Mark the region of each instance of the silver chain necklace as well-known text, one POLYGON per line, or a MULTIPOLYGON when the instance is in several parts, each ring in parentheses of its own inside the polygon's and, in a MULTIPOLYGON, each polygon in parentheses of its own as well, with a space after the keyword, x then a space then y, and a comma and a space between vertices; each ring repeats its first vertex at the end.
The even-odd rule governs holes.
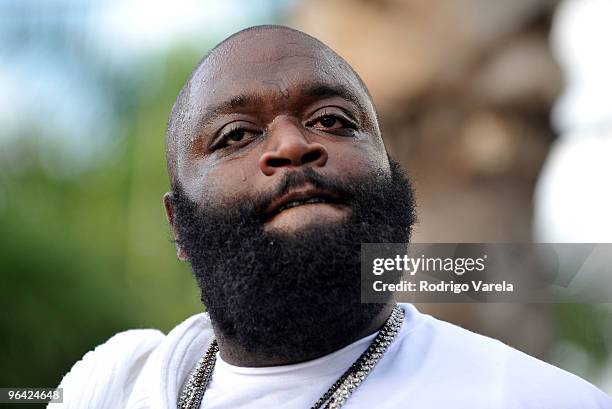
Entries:
MULTIPOLYGON (((396 304, 384 325, 370 345, 366 350, 334 383, 314 404, 310 409, 336 409, 341 407, 356 389, 365 379, 384 354, 397 335, 404 319, 404 310, 396 304)), ((216 360, 216 355, 219 350, 217 341, 213 340, 204 356, 200 359, 191 373, 181 392, 178 402, 178 409, 199 409, 204 394, 211 379, 216 360)))

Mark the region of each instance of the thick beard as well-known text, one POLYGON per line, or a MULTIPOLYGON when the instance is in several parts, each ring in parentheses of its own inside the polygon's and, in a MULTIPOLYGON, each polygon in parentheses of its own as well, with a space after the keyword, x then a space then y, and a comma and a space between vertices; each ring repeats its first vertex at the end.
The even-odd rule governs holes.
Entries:
POLYGON ((175 227, 179 243, 187 253, 201 293, 201 300, 208 310, 216 331, 239 345, 246 351, 269 357, 297 360, 320 355, 320 351, 331 351, 340 347, 349 339, 367 328, 386 305, 360 303, 360 257, 361 243, 407 243, 415 218, 413 190, 398 164, 390 159, 392 176, 376 174, 361 179, 339 180, 321 176, 309 167, 287 175, 283 182, 274 191, 262 196, 236 198, 232 203, 195 205, 179 188, 174 192, 172 202, 175 218, 175 227), (319 188, 339 194, 351 208, 351 213, 345 222, 302 229, 294 234, 283 234, 264 231, 264 211, 272 199, 293 187, 303 186, 307 182, 319 188))

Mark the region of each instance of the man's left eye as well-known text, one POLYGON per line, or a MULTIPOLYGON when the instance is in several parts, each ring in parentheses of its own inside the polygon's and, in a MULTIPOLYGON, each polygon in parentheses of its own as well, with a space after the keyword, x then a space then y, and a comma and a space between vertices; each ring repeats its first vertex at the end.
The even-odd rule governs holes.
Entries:
POLYGON ((353 128, 352 124, 345 120, 336 116, 332 115, 324 115, 312 121, 311 124, 314 128, 326 131, 345 128, 353 128))

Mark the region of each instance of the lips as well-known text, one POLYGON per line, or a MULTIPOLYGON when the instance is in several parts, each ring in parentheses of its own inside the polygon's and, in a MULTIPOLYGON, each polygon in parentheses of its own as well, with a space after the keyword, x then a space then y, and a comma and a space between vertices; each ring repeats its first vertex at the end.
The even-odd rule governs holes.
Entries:
POLYGON ((299 206, 323 203, 334 204, 341 204, 342 202, 338 196, 329 192, 319 189, 309 187, 290 191, 274 200, 266 210, 266 214, 271 218, 283 211, 299 206))

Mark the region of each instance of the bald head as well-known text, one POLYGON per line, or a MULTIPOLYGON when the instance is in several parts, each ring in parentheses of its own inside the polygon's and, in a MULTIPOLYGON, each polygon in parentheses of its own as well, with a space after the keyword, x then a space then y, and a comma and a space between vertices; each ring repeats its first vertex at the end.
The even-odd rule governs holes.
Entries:
POLYGON ((214 47, 199 63, 182 88, 171 111, 166 134, 166 152, 169 177, 173 189, 180 185, 182 169, 185 164, 183 158, 194 146, 202 130, 217 112, 231 113, 232 108, 241 112, 248 110, 250 105, 272 104, 271 98, 275 94, 287 99, 302 95, 308 98, 318 93, 323 97, 335 93, 350 100, 362 110, 368 113, 376 134, 380 138, 376 112, 366 86, 350 65, 330 48, 318 40, 302 32, 286 27, 269 25, 252 27, 233 34, 214 47))

